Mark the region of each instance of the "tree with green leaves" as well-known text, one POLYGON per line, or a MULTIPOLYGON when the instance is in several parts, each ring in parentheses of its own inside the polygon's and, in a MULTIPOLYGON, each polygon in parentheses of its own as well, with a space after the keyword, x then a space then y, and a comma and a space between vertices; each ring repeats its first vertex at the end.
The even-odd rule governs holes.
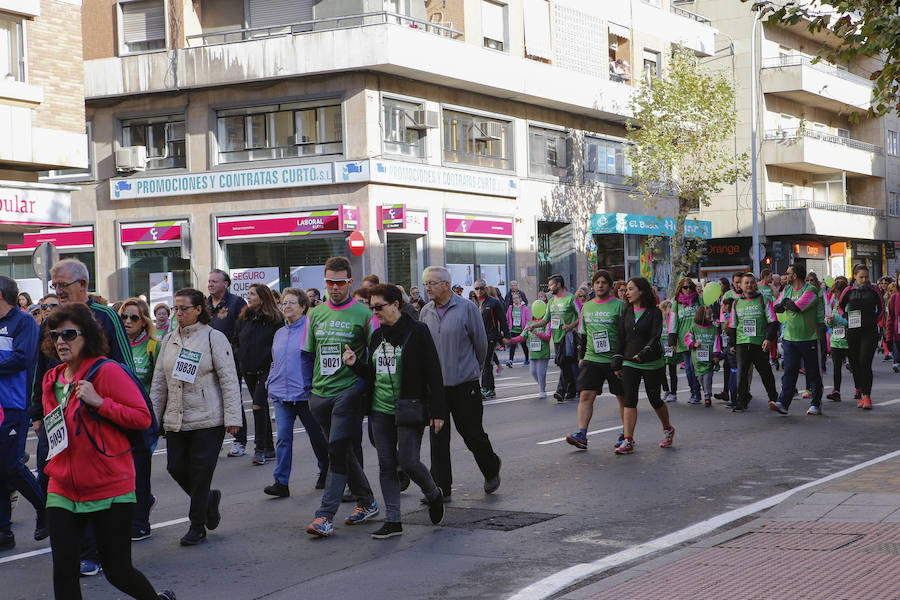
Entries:
MULTIPOLYGON (((883 60, 883 67, 872 73, 871 78, 874 83, 873 101, 867 112, 868 116, 880 117, 894 110, 900 110, 900 13, 900 0, 828 0, 827 4, 820 2, 790 0, 782 5, 769 2, 754 2, 753 7, 771 24, 797 25, 802 23, 812 34, 828 31, 835 37, 835 47, 824 46, 820 49, 818 58, 834 63, 847 62, 861 56, 883 60)), ((853 119, 858 119, 859 114, 852 114, 853 119)))
POLYGON ((648 207, 658 208, 660 197, 674 196, 677 202, 675 230, 669 238, 672 267, 667 296, 675 298, 677 283, 694 257, 687 257, 685 253, 685 233, 689 210, 699 204, 709 206, 711 196, 722 191, 723 186, 748 177, 748 153, 737 156, 726 143, 734 137, 736 124, 733 86, 722 72, 713 73, 701 68, 698 60, 690 50, 678 46, 662 77, 645 80, 633 96, 630 105, 634 117, 626 123, 629 142, 625 152, 633 170, 629 182, 648 207))

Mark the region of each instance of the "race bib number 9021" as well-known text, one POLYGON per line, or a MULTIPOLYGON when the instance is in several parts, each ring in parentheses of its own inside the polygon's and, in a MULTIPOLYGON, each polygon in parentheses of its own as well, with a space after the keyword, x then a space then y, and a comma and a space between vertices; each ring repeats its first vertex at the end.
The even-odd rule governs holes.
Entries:
POLYGON ((319 359, 320 375, 332 375, 337 372, 341 365, 342 359, 340 349, 340 345, 334 344, 332 345, 321 345, 320 350, 319 359))

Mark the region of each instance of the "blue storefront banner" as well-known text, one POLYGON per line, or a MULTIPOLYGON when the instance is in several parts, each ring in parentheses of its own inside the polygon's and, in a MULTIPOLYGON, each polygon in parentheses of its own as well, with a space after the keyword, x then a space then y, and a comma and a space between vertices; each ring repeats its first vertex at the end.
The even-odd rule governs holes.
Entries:
MULTIPOLYGON (((622 213, 591 214, 591 234, 606 234, 610 233, 648 235, 659 235, 669 237, 674 234, 676 222, 674 218, 622 213)), ((711 222, 688 218, 686 222, 685 236, 705 239, 710 239, 712 235, 711 222)))

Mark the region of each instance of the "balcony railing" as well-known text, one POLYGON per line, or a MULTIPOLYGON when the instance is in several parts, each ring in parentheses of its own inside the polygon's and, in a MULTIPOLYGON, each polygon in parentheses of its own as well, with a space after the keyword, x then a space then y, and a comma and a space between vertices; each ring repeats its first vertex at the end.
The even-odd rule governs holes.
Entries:
POLYGON ((301 22, 270 26, 204 33, 187 37, 187 46, 192 47, 238 42, 257 39, 318 32, 332 30, 348 29, 374 25, 393 24, 453 39, 460 39, 464 36, 462 32, 443 25, 429 22, 387 11, 379 11, 345 16, 324 18, 301 22))
POLYGON ((778 68, 794 66, 808 66, 818 71, 830 74, 857 84, 869 87, 874 87, 874 84, 869 80, 863 77, 838 68, 830 63, 823 61, 814 62, 811 58, 803 56, 780 56, 778 57, 768 58, 763 60, 762 68, 778 68))
POLYGON ((883 215, 883 211, 869 207, 823 201, 791 199, 792 200, 771 200, 767 201, 767 211, 811 209, 816 209, 853 214, 857 214, 877 217, 883 215))
POLYGON ((707 18, 677 6, 673 4, 671 7, 671 11, 675 14, 695 21, 702 24, 707 25, 711 25, 712 21, 707 18))
POLYGON ((790 139, 796 139, 800 137, 806 137, 831 143, 838 144, 851 148, 882 155, 884 151, 882 147, 853 139, 804 128, 787 129, 767 130, 765 137, 766 140, 783 141, 790 139))

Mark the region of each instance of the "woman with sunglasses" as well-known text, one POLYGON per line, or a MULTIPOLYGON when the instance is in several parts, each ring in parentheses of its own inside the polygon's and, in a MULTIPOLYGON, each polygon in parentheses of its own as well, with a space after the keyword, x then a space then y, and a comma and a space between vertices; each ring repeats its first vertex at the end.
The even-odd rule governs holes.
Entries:
POLYGON ((42 344, 43 351, 63 362, 46 373, 42 383, 42 401, 50 441, 50 460, 45 469, 49 479, 47 513, 50 528, 55 599, 82 599, 79 577, 80 550, 86 525, 92 524, 105 574, 109 582, 131 597, 142 600, 175 599, 171 591, 157 593, 144 575, 133 566, 129 533, 135 501, 135 471, 125 430, 143 430, 150 426, 151 418, 142 394, 130 376, 114 362, 103 363, 90 382, 84 379, 92 366, 109 352, 104 332, 86 305, 71 303, 52 312, 47 321, 48 333, 42 344))
POLYGON ((243 308, 235 325, 234 345, 240 370, 251 394, 255 431, 255 449, 252 465, 263 465, 267 460, 276 458, 267 393, 265 382, 268 377, 272 361, 272 345, 275 334, 284 324, 284 318, 277 306, 271 289, 265 284, 252 284, 249 289, 246 297, 247 305, 243 308))
POLYGON ((183 546, 197 545, 205 540, 208 529, 213 530, 219 525, 221 492, 210 488, 218 457, 226 432, 233 435, 240 429, 242 412, 241 398, 231 343, 223 333, 209 326, 211 318, 204 295, 196 289, 184 288, 175 293, 173 310, 178 317, 178 326, 165 337, 153 377, 150 395, 156 414, 167 440, 167 469, 173 478, 191 498, 189 514, 190 528, 180 541, 183 546))
POLYGON ((694 323, 694 318, 700 304, 700 300, 695 281, 687 277, 683 277, 679 283, 678 292, 669 314, 669 321, 667 326, 668 336, 668 347, 673 349, 682 356, 686 374, 691 393, 689 403, 699 404, 701 394, 699 381, 696 376, 690 350, 685 344, 684 340, 694 323))
POLYGON ((118 312, 122 320, 125 331, 130 343, 135 366, 135 373, 149 394, 158 350, 159 341, 154 336, 156 328, 150 318, 146 303, 137 298, 133 297, 123 302, 118 312))
POLYGON ((380 481, 386 509, 386 520, 382 527, 371 535, 375 539, 384 539, 402 534, 400 515, 400 485, 398 466, 420 487, 428 504, 431 523, 438 524, 443 519, 444 500, 428 469, 420 460, 421 443, 425 428, 429 424, 436 434, 443 427, 447 412, 440 361, 428 326, 402 313, 402 293, 398 287, 388 283, 370 287, 370 305, 381 325, 373 332, 368 344, 369 361, 357 360, 357 355, 348 344, 344 346, 342 361, 367 383, 368 415, 379 462, 380 481), (403 415, 397 415, 399 399, 413 399, 421 406, 421 423, 397 422, 403 415))

